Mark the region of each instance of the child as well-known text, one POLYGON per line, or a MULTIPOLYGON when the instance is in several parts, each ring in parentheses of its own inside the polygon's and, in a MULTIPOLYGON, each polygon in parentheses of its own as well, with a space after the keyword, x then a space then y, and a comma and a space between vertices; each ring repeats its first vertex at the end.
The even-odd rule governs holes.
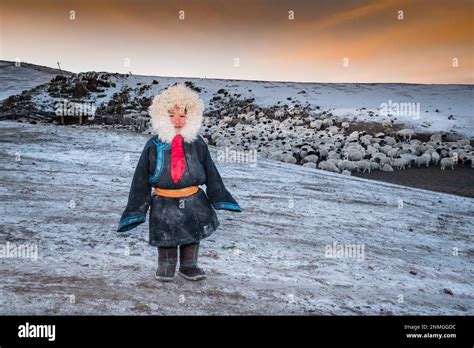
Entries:
POLYGON ((158 268, 154 277, 161 281, 173 281, 177 263, 178 245, 180 261, 178 274, 188 280, 201 280, 206 278, 205 272, 197 265, 199 245, 200 240, 209 236, 216 230, 219 224, 215 209, 222 209, 241 213, 241 208, 226 189, 219 173, 211 157, 206 143, 198 133, 202 121, 204 106, 198 94, 183 84, 178 84, 168 88, 155 97, 149 109, 153 130, 157 134, 147 141, 139 160, 133 178, 127 205, 122 215, 117 231, 122 232, 128 231, 145 222, 147 210, 150 206, 149 229, 149 244, 158 247, 158 268), (206 193, 198 186, 206 184, 206 193))

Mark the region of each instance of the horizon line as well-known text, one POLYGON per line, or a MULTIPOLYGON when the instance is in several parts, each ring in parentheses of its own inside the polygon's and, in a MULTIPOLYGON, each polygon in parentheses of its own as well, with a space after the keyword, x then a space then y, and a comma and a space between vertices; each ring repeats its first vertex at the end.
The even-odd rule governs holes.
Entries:
MULTIPOLYGON (((310 84, 386 84, 409 85, 424 85, 428 86, 433 85, 449 85, 470 86, 474 86, 474 83, 429 83, 407 82, 337 82, 318 82, 296 81, 270 80, 235 79, 235 78, 203 77, 181 76, 150 75, 135 74, 106 71, 100 71, 92 70, 77 72, 60 69, 67 73, 77 74, 90 72, 103 73, 137 76, 146 77, 169 78, 191 79, 212 80, 234 81, 251 82, 264 82, 287 83, 310 84)), ((60 71, 59 68, 27 62, 22 62, 21 60, 20 64, 26 64, 60 71)), ((18 62, 14 61, 0 59, 0 62, 12 63, 13 65, 18 62)))

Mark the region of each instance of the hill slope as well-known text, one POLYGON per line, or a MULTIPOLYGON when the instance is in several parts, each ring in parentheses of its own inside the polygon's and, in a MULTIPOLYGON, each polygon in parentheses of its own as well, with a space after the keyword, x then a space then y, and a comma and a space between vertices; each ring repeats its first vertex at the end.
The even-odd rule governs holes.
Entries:
POLYGON ((0 244, 35 244, 38 249, 38 261, 16 258, 5 258, 0 265, 3 277, 0 287, 0 314, 330 314, 351 315, 356 314, 473 315, 473 262, 474 199, 388 184, 306 168, 259 158, 255 167, 243 164, 217 163, 225 183, 245 211, 240 214, 219 211, 221 226, 217 232, 202 243, 200 263, 208 272, 209 278, 201 284, 192 284, 180 278, 169 284, 158 283, 153 277, 156 265, 156 249, 147 246, 147 223, 125 235, 116 234, 115 230, 128 196, 129 187, 138 156, 148 136, 121 131, 0 122, 0 209, 4 212, 0 217, 0 244), (326 255, 327 247, 360 246, 358 255, 326 255))

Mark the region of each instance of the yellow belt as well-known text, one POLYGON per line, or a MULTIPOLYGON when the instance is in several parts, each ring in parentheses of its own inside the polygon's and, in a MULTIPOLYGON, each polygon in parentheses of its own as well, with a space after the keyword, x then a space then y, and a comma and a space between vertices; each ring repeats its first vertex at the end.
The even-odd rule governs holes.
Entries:
POLYGON ((182 197, 189 196, 195 193, 199 190, 199 186, 189 186, 191 187, 187 187, 179 189, 167 189, 155 188, 154 193, 155 191, 156 195, 167 197, 177 198, 182 197))

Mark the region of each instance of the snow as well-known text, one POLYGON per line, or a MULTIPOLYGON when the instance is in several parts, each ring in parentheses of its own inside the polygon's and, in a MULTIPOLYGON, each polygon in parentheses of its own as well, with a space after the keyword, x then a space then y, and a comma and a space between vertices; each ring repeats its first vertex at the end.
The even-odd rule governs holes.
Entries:
MULTIPOLYGON (((125 206, 132 175, 141 150, 149 136, 98 127, 73 127, 27 124, 5 121, 0 123, 1 189, 0 246, 27 244, 37 246, 38 258, 1 258, 0 314, 40 315, 45 314, 225 314, 265 314, 380 315, 384 314, 431 315, 473 315, 473 251, 474 199, 351 177, 258 158, 257 165, 217 163, 225 184, 245 211, 241 213, 218 211, 221 225, 216 233, 201 243, 199 264, 208 272, 208 279, 200 283, 191 283, 178 277, 171 283, 160 283, 153 278, 156 267, 156 249, 148 245, 148 222, 125 234, 115 232, 122 211, 125 206), (364 253, 340 258, 325 257, 326 245, 362 245, 364 253)), ((212 155, 216 159, 216 149, 210 146, 212 155)))
POLYGON ((23 91, 27 91, 35 87, 48 82, 59 73, 59 69, 48 68, 26 63, 20 63, 20 66, 16 66, 14 62, 4 61, 0 61, 0 101, 5 99, 12 95, 20 94, 23 91))

